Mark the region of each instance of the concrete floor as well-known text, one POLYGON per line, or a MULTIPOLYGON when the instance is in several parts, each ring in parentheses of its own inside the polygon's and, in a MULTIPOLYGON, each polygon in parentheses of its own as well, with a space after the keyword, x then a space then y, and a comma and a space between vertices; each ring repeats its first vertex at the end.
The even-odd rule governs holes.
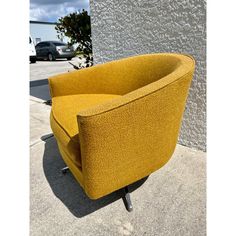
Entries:
POLYGON ((32 63, 29 65, 30 69, 30 96, 38 98, 44 100, 48 100, 50 99, 50 95, 48 85, 48 78, 55 75, 75 70, 72 65, 69 64, 69 62, 77 66, 78 66, 86 60, 82 57, 75 56, 71 61, 67 61, 66 59, 58 59, 55 61, 45 61, 43 60, 35 62, 37 63, 32 63), (84 59, 79 59, 82 58, 84 59))
POLYGON ((68 63, 70 62, 76 65, 82 61, 78 58, 80 57, 75 57, 70 61, 65 60, 67 59, 58 59, 55 61, 43 61, 45 60, 38 61, 35 63, 31 63, 30 66, 30 81, 33 81, 46 79, 51 76, 62 73, 65 73, 69 71, 73 71, 74 70, 72 66, 68 63))
POLYGON ((31 123, 30 144, 30 230, 31 236, 69 236, 73 235, 86 236, 140 235, 177 236, 195 236, 206 235, 206 189, 205 182, 206 154, 177 144, 176 150, 172 158, 164 167, 157 171, 141 182, 131 186, 132 190, 131 197, 134 207, 134 211, 130 213, 126 211, 119 191, 111 194, 99 200, 95 201, 88 199, 79 185, 71 174, 62 175, 60 169, 65 166, 64 162, 60 156, 54 137, 46 136, 51 133, 49 121, 50 106, 43 104, 43 100, 30 96, 30 121, 31 123))

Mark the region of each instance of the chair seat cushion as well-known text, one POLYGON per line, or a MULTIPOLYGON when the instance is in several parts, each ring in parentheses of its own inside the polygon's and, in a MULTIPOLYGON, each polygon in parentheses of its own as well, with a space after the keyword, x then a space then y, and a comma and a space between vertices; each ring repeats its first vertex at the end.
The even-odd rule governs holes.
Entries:
POLYGON ((77 119, 77 115, 80 111, 102 103, 115 98, 120 97, 120 95, 102 94, 81 94, 77 95, 70 95, 54 97, 52 99, 52 107, 50 120, 52 129, 55 136, 57 140, 63 148, 66 153, 77 166, 80 167, 82 166, 80 152, 79 137, 78 132, 79 134, 77 119))

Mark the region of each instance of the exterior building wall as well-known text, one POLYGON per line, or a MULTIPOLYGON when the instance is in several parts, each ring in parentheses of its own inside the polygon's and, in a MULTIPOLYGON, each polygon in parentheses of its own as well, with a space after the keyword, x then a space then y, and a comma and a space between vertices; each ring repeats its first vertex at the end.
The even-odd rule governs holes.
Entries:
POLYGON ((115 1, 111 0, 90 0, 93 50, 95 64, 139 54, 165 52, 174 52, 190 54, 196 59, 196 68, 194 78, 192 82, 183 120, 179 139, 179 143, 191 147, 202 150, 206 150, 206 2, 202 0, 119 0, 115 1))
MULTIPOLYGON (((39 22, 31 21, 30 24, 30 31, 31 37, 32 37, 35 44, 36 44, 40 41, 37 41, 37 39, 41 39, 41 41, 60 41, 57 36, 58 35, 56 30, 55 29, 56 23, 43 22, 39 22)), ((63 40, 63 42, 67 43, 68 41, 68 37, 64 37, 63 40)))

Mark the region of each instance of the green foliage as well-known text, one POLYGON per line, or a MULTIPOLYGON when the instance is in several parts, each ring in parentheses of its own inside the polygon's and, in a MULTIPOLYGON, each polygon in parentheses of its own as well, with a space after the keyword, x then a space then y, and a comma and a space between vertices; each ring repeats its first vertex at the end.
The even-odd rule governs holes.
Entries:
POLYGON ((55 28, 59 34, 58 37, 59 38, 63 37, 64 35, 70 38, 70 40, 69 44, 71 45, 77 43, 78 43, 78 48, 76 49, 87 55, 88 55, 93 52, 92 51, 91 32, 91 28, 90 17, 88 14, 88 12, 83 9, 82 12, 78 11, 70 14, 66 16, 59 19, 55 28))

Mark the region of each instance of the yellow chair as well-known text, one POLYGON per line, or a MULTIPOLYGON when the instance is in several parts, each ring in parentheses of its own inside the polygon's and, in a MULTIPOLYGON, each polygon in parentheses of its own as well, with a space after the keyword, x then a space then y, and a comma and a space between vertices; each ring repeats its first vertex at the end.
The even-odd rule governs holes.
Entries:
POLYGON ((88 68, 59 75, 49 78, 49 84, 52 101, 52 107, 50 119, 52 129, 62 156, 69 169, 91 199, 97 199, 121 188, 125 188, 128 211, 133 209, 129 197, 127 186, 149 175, 166 164, 173 154, 176 145, 189 88, 193 75, 195 63, 193 58, 187 55, 165 53, 136 56, 106 63, 88 68))

